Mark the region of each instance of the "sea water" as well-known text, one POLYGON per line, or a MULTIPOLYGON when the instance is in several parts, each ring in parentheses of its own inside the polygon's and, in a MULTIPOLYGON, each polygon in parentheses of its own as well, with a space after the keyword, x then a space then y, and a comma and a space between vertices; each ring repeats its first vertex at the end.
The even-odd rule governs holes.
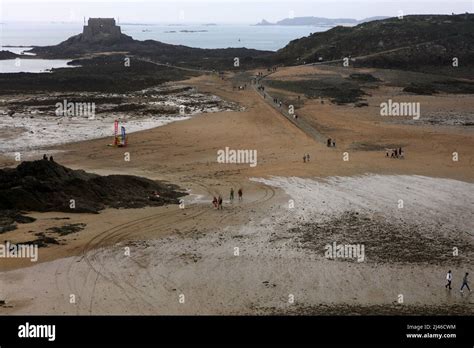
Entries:
POLYGON ((21 72, 38 73, 42 73, 49 72, 53 68, 67 68, 72 67, 66 64, 71 60, 55 59, 18 59, 0 60, 0 73, 16 73, 21 72))
MULTIPOLYGON (((171 44, 202 48, 214 48, 243 47, 264 50, 275 51, 285 46, 292 40, 306 36, 311 33, 323 31, 330 29, 329 27, 301 26, 265 26, 221 24, 216 25, 192 24, 175 25, 171 24, 119 24, 123 33, 133 37, 138 40, 155 40, 171 44)), ((83 28, 83 23, 51 23, 7 22, 0 25, 0 46, 40 46, 55 45, 74 35, 81 33, 83 28)))
MULTIPOLYGON (((285 46, 292 40, 306 36, 312 33, 328 30, 328 27, 301 26, 269 26, 241 25, 228 25, 222 24, 216 25, 194 24, 181 25, 165 24, 120 24, 122 32, 138 40, 155 40, 176 45, 183 45, 191 47, 212 49, 234 47, 243 47, 260 50, 275 51, 285 46)), ((6 22, 0 24, 0 50, 7 50, 17 54, 28 54, 27 51, 33 46, 41 46, 56 45, 72 36, 76 35, 82 32, 83 27, 82 23, 72 23, 56 22, 50 23, 6 22)), ((9 60, 0 61, 0 73, 30 72, 35 73, 47 72, 54 68, 60 68, 69 67, 66 60, 28 59, 21 59, 21 61, 9 60)))

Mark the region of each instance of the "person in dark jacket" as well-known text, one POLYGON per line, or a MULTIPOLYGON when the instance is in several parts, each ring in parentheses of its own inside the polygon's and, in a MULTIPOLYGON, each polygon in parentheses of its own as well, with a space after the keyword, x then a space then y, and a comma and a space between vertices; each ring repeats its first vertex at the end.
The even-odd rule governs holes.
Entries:
POLYGON ((464 277, 463 280, 462 285, 460 291, 463 292, 463 288, 466 286, 470 293, 470 291, 471 291, 469 286, 468 283, 468 277, 469 273, 466 272, 464 277))

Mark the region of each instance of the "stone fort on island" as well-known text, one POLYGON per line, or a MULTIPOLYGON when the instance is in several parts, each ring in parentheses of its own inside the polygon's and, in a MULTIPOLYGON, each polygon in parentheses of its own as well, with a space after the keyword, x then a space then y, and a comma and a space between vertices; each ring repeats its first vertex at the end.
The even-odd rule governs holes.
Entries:
POLYGON ((120 26, 117 26, 114 18, 88 18, 88 24, 84 26, 82 36, 82 41, 91 42, 89 41, 119 40, 121 37, 121 31, 120 26))

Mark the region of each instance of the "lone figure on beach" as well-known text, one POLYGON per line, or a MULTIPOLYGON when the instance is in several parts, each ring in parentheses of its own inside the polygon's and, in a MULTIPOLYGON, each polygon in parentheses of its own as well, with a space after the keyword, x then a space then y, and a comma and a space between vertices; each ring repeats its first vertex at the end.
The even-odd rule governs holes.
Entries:
POLYGON ((464 277, 463 280, 462 285, 460 290, 462 294, 463 290, 463 288, 466 286, 470 293, 470 291, 471 291, 469 286, 468 283, 468 279, 467 279, 469 274, 470 273, 466 272, 464 277))
POLYGON ((238 190, 238 195, 239 201, 242 201, 243 192, 241 188, 238 190))
POLYGON ((234 198, 234 190, 235 189, 231 188, 230 193, 230 201, 233 202, 234 198))
POLYGON ((447 284, 446 283, 445 288, 448 288, 449 290, 453 289, 451 287, 452 278, 452 274, 451 270, 449 270, 446 276, 447 284))
POLYGON ((399 158, 403 158, 402 159, 404 158, 404 154, 401 147, 399 149, 399 158))

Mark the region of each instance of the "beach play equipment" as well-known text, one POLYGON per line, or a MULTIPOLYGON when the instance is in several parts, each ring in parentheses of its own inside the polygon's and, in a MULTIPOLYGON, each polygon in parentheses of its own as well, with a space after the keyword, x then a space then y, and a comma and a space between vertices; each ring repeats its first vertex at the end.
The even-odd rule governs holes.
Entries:
POLYGON ((124 126, 121 126, 121 130, 120 135, 118 130, 119 124, 118 120, 114 120, 114 143, 107 146, 122 147, 128 146, 127 145, 127 140, 126 131, 124 126))

